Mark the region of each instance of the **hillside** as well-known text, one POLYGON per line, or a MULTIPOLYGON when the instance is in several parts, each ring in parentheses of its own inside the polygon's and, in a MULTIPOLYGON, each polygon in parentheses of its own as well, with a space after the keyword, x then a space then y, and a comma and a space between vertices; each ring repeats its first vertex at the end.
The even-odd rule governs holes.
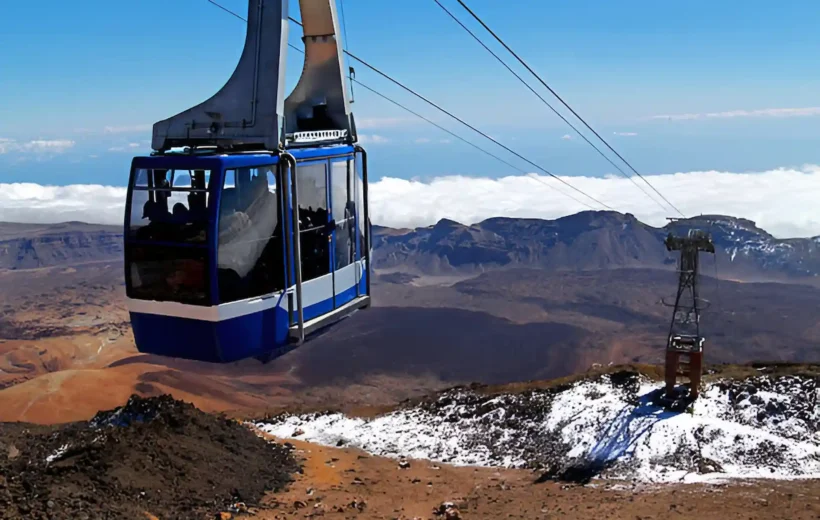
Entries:
POLYGON ((122 257, 122 228, 114 226, 106 226, 74 222, 50 225, 7 223, 0 222, 0 269, 28 269, 55 266, 68 266, 82 263, 117 260, 122 257))
POLYGON ((433 248, 420 230, 376 229, 377 240, 417 238, 413 249, 398 242, 377 246, 380 263, 406 248, 400 261, 378 271, 373 281, 374 306, 286 355, 264 364, 254 360, 218 365, 143 355, 135 350, 123 298, 122 266, 116 230, 79 224, 56 226, 4 226, 5 241, 30 242, 36 255, 5 255, 10 268, 0 269, 0 420, 52 424, 87 420, 127 403, 146 424, 131 423, 132 414, 114 411, 101 431, 99 420, 55 426, 0 423, 0 452, 10 454, 4 464, 28 480, 0 479, 0 507, 15 511, 145 511, 176 519, 175 508, 240 511, 251 505, 256 517, 399 518, 596 518, 690 516, 712 519, 741 518, 816 518, 818 511, 818 366, 774 361, 812 362, 820 357, 820 291, 801 277, 783 275, 792 248, 765 248, 781 243, 746 224, 734 231, 735 257, 748 256, 750 279, 768 272, 795 283, 751 283, 702 277, 701 296, 710 302, 702 319, 708 367, 702 397, 687 411, 664 410, 656 400, 670 309, 660 303, 675 291, 674 259, 650 250, 658 232, 624 216, 584 214, 570 218, 548 232, 547 221, 492 219, 484 230, 451 222, 438 223, 433 248), (262 465, 283 477, 277 466, 238 446, 240 423, 213 419, 191 409, 168 419, 169 433, 141 403, 166 403, 165 393, 207 412, 227 412, 260 435, 275 435, 302 465, 288 489, 259 495, 261 479, 233 477, 230 492, 206 475, 262 465), (157 469, 165 475, 167 493, 153 495, 157 469), (150 468, 120 462, 145 459, 146 452, 153 462, 150 468), (176 455, 195 449, 205 454, 196 460, 176 455), (716 365, 756 360, 770 361, 748 366, 716 365))
POLYGON ((89 421, 50 426, 0 422, 0 488, 0 509, 6 518, 147 518, 152 519, 223 518, 437 518, 441 519, 564 518, 595 520, 602 518, 816 519, 818 511, 816 387, 819 366, 721 366, 706 379, 707 390, 689 411, 667 411, 653 403, 659 383, 651 377, 659 367, 620 367, 580 374, 570 380, 544 381, 510 387, 476 386, 453 388, 365 416, 335 413, 281 414, 260 419, 238 414, 230 421, 165 396, 145 399, 132 396, 124 406, 100 411, 89 421))
POLYGON ((703 382, 702 395, 686 410, 671 410, 661 405, 663 382, 630 367, 576 377, 574 381, 531 385, 527 390, 488 390, 480 385, 451 389, 428 398, 404 403, 393 411, 373 417, 352 417, 337 413, 281 414, 256 423, 256 427, 281 439, 297 438, 332 446, 352 446, 380 456, 421 458, 449 464, 532 469, 542 473, 541 479, 588 483, 593 478, 655 483, 712 481, 730 478, 820 478, 820 371, 817 366, 763 366, 753 375, 733 378, 728 367, 719 368, 703 382))
MULTIPOLYGON (((354 406, 386 405, 454 384, 474 382, 501 383, 558 377, 581 371, 596 363, 661 362, 671 310, 660 302, 674 295, 676 278, 663 249, 650 248, 657 232, 628 216, 587 212, 555 221, 493 219, 477 227, 448 222, 417 230, 376 229, 378 271, 373 283, 374 306, 287 355, 265 365, 253 360, 222 366, 142 355, 135 350, 125 307, 121 256, 112 249, 79 247, 80 241, 52 239, 60 233, 116 234, 116 229, 80 224, 53 226, 4 225, 5 240, 37 241, 41 251, 64 251, 47 258, 56 265, 30 268, 0 269, 0 419, 43 422, 82 419, 107 406, 116 406, 133 393, 148 396, 168 393, 190 399, 205 410, 248 409, 270 406, 313 406, 333 403, 354 406), (436 227, 442 243, 459 234, 465 258, 483 258, 478 264, 448 264, 459 255, 432 249, 424 235, 436 227), (542 268, 530 264, 543 252, 548 256, 559 249, 566 259, 581 249, 588 269, 542 268), (436 257, 447 261, 449 275, 432 275, 422 260, 436 257), (617 266, 654 255, 656 259, 626 269, 617 266), (88 249, 110 259, 86 261, 88 249), (405 255, 388 269, 384 265, 398 251, 405 255), (502 235, 529 243, 519 247, 502 235), (541 242, 554 246, 541 251, 541 242), (605 256, 604 249, 620 253, 605 256)), ((819 290, 804 283, 748 283, 710 278, 708 269, 701 281, 701 296, 710 302, 702 318, 709 362, 816 361, 820 355, 819 290)), ((772 240, 746 223, 744 232, 772 240)))
MULTIPOLYGON (((531 269, 492 271, 448 286, 417 287, 403 283, 378 283, 374 285, 375 307, 338 326, 332 335, 321 337, 273 363, 277 367, 296 366, 292 373, 310 385, 362 381, 375 374, 430 374, 443 381, 498 383, 558 377, 584 370, 594 363, 627 362, 661 363, 672 310, 659 302, 675 293, 675 274, 653 269, 618 269, 582 272, 553 272, 531 269)), ((820 305, 820 290, 807 286, 771 283, 747 284, 703 278, 702 297, 713 302, 701 317, 709 362, 741 363, 759 360, 817 361, 820 357, 820 322, 816 310, 820 305)))

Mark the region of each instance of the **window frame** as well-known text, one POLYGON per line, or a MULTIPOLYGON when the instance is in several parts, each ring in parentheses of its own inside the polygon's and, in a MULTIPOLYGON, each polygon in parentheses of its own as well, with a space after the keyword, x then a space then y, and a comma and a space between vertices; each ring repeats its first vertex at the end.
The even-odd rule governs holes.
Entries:
POLYGON ((168 246, 193 247, 208 247, 212 230, 213 206, 217 205, 210 202, 214 200, 213 180, 218 176, 218 172, 211 168, 170 167, 166 168, 156 167, 133 167, 130 174, 127 195, 124 228, 124 237, 136 243, 149 244, 160 244, 168 246), (140 239, 134 236, 133 217, 133 202, 135 192, 148 192, 148 200, 155 201, 155 194, 159 191, 174 193, 206 193, 206 218, 203 223, 205 224, 205 238, 200 242, 176 242, 160 240, 152 240, 140 239), (173 182, 177 171, 185 171, 190 173, 197 170, 205 171, 206 185, 205 189, 188 187, 182 188, 173 188, 173 182), (168 188, 157 188, 153 186, 153 175, 148 174, 148 184, 144 186, 136 186, 137 175, 141 171, 152 172, 156 170, 165 170, 172 173, 172 186, 168 188))
MULTIPOLYGON (((327 229, 328 225, 332 220, 332 207, 330 177, 331 157, 297 159, 296 171, 297 179, 297 194, 300 189, 301 183, 300 169, 313 165, 322 165, 324 173, 325 203, 324 209, 327 213, 328 220, 320 225, 309 228, 302 228, 300 224, 299 236, 294 238, 294 240, 300 240, 300 249, 301 257, 299 260, 300 267, 302 271, 302 282, 305 283, 334 273, 334 260, 332 242, 327 244, 327 253, 328 259, 327 272, 314 277, 308 278, 305 275, 305 249, 301 241, 301 236, 306 233, 311 233, 318 232, 323 229, 327 229)), ((296 213, 298 219, 300 215, 300 208, 296 208, 296 213)), ((292 207, 293 199, 289 200, 289 207, 292 207)), ((293 227, 289 230, 293 235, 293 227)), ((302 204, 301 196, 298 201, 302 204)))
MULTIPOLYGON (((347 264, 339 267, 336 255, 338 248, 338 233, 339 221, 335 218, 336 208, 334 207, 333 192, 334 183, 333 180, 333 164, 344 164, 345 179, 344 177, 345 198, 344 205, 342 209, 342 216, 348 202, 353 202, 356 208, 356 213, 347 219, 355 228, 357 221, 358 206, 356 203, 355 180, 355 154, 349 154, 328 158, 329 196, 329 214, 332 218, 334 225, 332 231, 332 252, 331 265, 334 272, 345 268, 350 265, 355 264, 358 260, 358 248, 356 247, 357 233, 355 229, 351 238, 354 242, 353 256, 347 264), (351 180, 355 183, 351 186, 351 180)), ((334 278, 334 295, 336 290, 334 278)))
MULTIPOLYGON (((131 276, 134 247, 158 247, 185 249, 198 249, 204 251, 206 279, 205 300, 199 303, 184 303, 173 300, 160 300, 166 302, 174 302, 183 304, 208 307, 215 304, 214 278, 215 266, 213 255, 213 226, 218 204, 213 202, 218 193, 215 187, 223 169, 219 164, 212 162, 190 166, 166 166, 162 164, 137 164, 138 159, 133 160, 129 173, 125 209, 123 216, 123 266, 126 296, 128 298, 143 299, 134 297, 134 289, 131 276), (171 170, 184 170, 191 172, 198 170, 206 171, 206 186, 204 190, 197 188, 178 188, 173 191, 182 192, 205 192, 208 198, 207 213, 205 224, 205 241, 198 243, 189 243, 139 239, 132 235, 131 219, 132 219, 134 191, 157 191, 151 186, 136 186, 138 172, 142 170, 152 171, 160 169, 171 170)), ((148 182, 152 182, 150 175, 148 182)))
POLYGON ((288 253, 286 246, 285 233, 291 232, 287 227, 286 212, 288 200, 285 196, 286 190, 283 181, 281 163, 276 156, 271 156, 271 162, 248 165, 235 165, 225 166, 220 169, 219 182, 211 186, 216 190, 217 202, 213 208, 212 238, 210 246, 211 254, 211 268, 212 298, 214 306, 231 304, 265 297, 286 291, 288 287, 288 279, 286 271, 288 253), (223 301, 219 281, 219 257, 220 245, 219 240, 224 188, 230 173, 234 171, 234 188, 238 186, 236 172, 241 169, 256 170, 261 174, 273 173, 275 191, 270 193, 275 194, 277 207, 277 225, 280 225, 281 232, 280 241, 282 257, 282 266, 281 281, 282 287, 271 292, 258 295, 249 296, 239 299, 223 301))

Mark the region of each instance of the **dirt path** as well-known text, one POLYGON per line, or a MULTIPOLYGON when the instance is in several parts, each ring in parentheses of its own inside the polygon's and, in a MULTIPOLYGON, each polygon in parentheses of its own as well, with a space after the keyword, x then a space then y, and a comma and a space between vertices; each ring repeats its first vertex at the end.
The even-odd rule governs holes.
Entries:
POLYGON ((258 519, 311 518, 309 517, 380 519, 446 518, 432 514, 433 510, 448 500, 459 506, 459 518, 496 520, 510 518, 541 519, 565 518, 582 519, 663 519, 667 518, 730 519, 820 519, 820 481, 734 483, 730 485, 688 485, 632 488, 613 484, 583 487, 552 482, 536 483, 537 475, 527 471, 447 466, 420 460, 410 460, 408 469, 400 469, 398 461, 370 456, 358 450, 330 448, 294 441, 297 458, 304 459, 304 470, 286 492, 269 496, 267 500, 275 509, 259 512, 258 519))

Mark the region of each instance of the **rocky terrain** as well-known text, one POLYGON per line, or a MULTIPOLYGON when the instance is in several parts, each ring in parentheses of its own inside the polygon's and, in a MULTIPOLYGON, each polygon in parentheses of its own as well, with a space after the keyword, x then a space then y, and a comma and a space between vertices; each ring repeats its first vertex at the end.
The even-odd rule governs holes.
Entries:
POLYGON ((615 376, 589 366, 661 362, 670 309, 660 302, 675 290, 674 261, 661 246, 664 233, 618 215, 589 212, 555 222, 495 219, 471 227, 449 222, 418 230, 378 230, 374 306, 315 340, 266 365, 252 359, 222 366, 144 355, 135 351, 124 302, 118 230, 95 226, 0 226, 0 393, 0 510, 14 518, 25 509, 42 517, 113 518, 126 512, 135 518, 185 518, 182 508, 244 516, 236 502, 259 508, 255 518, 510 518, 659 518, 678 515, 712 518, 816 518, 820 510, 818 480, 805 480, 817 470, 817 367, 771 363, 818 361, 820 290, 794 265, 810 265, 817 252, 804 241, 779 241, 739 219, 731 219, 717 235, 719 281, 706 258, 700 293, 709 303, 703 318, 708 363, 767 362, 753 366, 713 366, 702 398, 687 412, 660 411, 654 400, 659 370, 642 365, 615 376), (291 440, 301 469, 243 434, 248 429, 169 400, 169 394, 207 412, 223 412, 291 440), (801 477, 784 484, 768 477, 801 477))
MULTIPOLYGON (((332 447, 295 440, 284 443, 250 425, 207 414, 166 396, 150 399, 131 398, 123 407, 98 413, 91 421, 51 427, 0 423, 0 518, 144 518, 148 520, 257 518, 263 520, 294 518, 496 519, 501 518, 553 519, 645 518, 692 517, 708 519, 810 519, 820 513, 820 480, 799 479, 782 482, 776 479, 657 485, 620 479, 595 478, 586 484, 551 477, 538 470, 456 465, 416 458, 373 456, 349 444, 332 447)), ((458 402, 457 389, 416 402, 433 417, 451 414, 447 422, 459 434, 457 444, 463 445, 464 433, 457 428, 472 420, 478 441, 488 440, 478 418, 483 413, 513 412, 507 420, 496 421, 501 429, 535 421, 543 407, 530 409, 526 399, 552 387, 557 399, 582 385, 606 383, 629 393, 636 380, 615 373, 606 382, 594 375, 571 382, 552 381, 502 389, 510 397, 499 400, 501 388, 473 387, 470 402, 458 402), (511 390, 521 396, 515 405, 511 390)), ((744 382, 734 402, 749 402, 750 383, 744 382)), ((795 368, 776 367, 770 375, 795 374, 795 368)), ((535 440, 533 453, 546 443, 535 440)))
POLYGON ((149 399, 133 396, 123 407, 99 413, 90 421, 49 428, 20 424, 0 424, 0 518, 86 518, 91 519, 146 518, 202 519, 227 510, 239 502, 246 508, 258 506, 267 492, 283 489, 298 466, 285 447, 265 441, 235 421, 206 414, 187 404, 165 396, 149 399))
POLYGON ((545 479, 588 482, 594 477, 652 483, 721 480, 728 478, 820 478, 820 365, 799 367, 759 367, 759 375, 738 378, 718 373, 709 378, 700 396, 686 411, 666 409, 662 401, 662 383, 633 369, 580 377, 577 381, 521 391, 487 391, 481 387, 451 389, 431 399, 404 404, 394 411, 371 418, 350 417, 340 413, 284 414, 256 423, 256 427, 279 438, 297 438, 330 446, 353 446, 373 454, 397 458, 404 456, 460 465, 533 469, 540 471, 545 479))
POLYGON ((285 492, 275 496, 275 509, 261 512, 254 518, 271 519, 317 517, 334 519, 373 518, 441 520, 464 519, 497 520, 507 518, 534 520, 571 519, 575 520, 695 518, 709 520, 815 519, 820 512, 820 480, 764 481, 747 481, 740 483, 646 484, 617 481, 598 481, 585 485, 541 479, 539 473, 527 470, 457 466, 420 459, 395 460, 371 455, 353 447, 330 447, 294 440, 295 455, 303 464, 303 470, 285 492))
MULTIPOLYGON (((660 363, 671 310, 660 302, 673 296, 677 279, 671 270, 644 268, 572 270, 509 267, 447 277, 413 274, 406 263, 397 271, 380 270, 374 281, 374 306, 319 338, 266 365, 252 360, 221 366, 142 355, 135 350, 123 298, 122 263, 117 260, 0 271, 0 419, 42 422, 86 420, 99 410, 121 405, 131 395, 155 396, 167 393, 192 401, 203 410, 255 410, 335 404, 354 408, 390 405, 402 399, 462 383, 501 383, 559 377, 585 370, 594 363, 660 363)), ((820 355, 820 321, 815 311, 820 305, 820 290, 804 284, 743 283, 703 275, 700 295, 709 302, 702 318, 709 362, 816 361, 820 355)))

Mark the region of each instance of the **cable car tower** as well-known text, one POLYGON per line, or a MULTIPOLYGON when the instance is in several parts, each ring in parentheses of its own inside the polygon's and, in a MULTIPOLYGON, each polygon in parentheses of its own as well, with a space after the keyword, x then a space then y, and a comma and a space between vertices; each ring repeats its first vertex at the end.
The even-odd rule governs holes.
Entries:
POLYGON ((678 372, 681 367, 681 357, 688 358, 685 373, 690 381, 689 399, 697 399, 703 364, 703 344, 705 340, 700 334, 700 312, 705 301, 698 297, 699 252, 716 253, 711 237, 701 230, 690 229, 686 237, 676 237, 670 233, 664 243, 668 251, 680 251, 679 274, 678 286, 667 343, 665 369, 666 395, 667 399, 673 399, 678 372))
POLYGON ((285 70, 289 23, 288 0, 249 0, 247 36, 239 62, 228 82, 210 99, 154 125, 151 156, 133 158, 125 214, 125 278, 129 311, 137 348, 145 353, 216 362, 229 362, 249 357, 269 359, 295 347, 370 303, 370 232, 366 152, 359 144, 349 103, 335 0, 299 0, 304 31, 305 63, 295 90, 285 96, 285 70))

